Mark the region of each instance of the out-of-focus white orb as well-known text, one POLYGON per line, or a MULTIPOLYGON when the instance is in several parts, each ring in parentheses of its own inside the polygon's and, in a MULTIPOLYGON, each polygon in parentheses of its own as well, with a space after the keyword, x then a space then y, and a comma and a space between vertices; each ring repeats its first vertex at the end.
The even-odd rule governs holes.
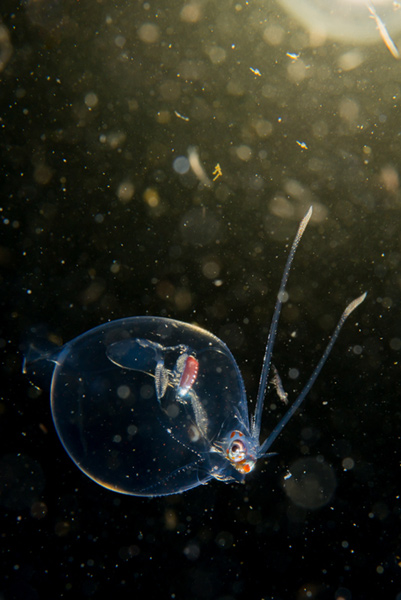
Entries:
POLYGON ((387 0, 375 0, 371 2, 367 0, 277 0, 282 6, 318 39, 324 39, 328 38, 348 43, 363 44, 370 44, 382 41, 376 23, 369 10, 369 5, 373 6, 391 36, 395 36, 401 32, 401 1, 387 0))

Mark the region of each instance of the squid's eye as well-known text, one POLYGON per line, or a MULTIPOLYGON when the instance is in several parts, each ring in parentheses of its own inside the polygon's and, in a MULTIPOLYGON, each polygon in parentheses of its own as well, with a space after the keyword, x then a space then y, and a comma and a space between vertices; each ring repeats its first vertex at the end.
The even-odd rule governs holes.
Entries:
POLYGON ((233 462, 240 462, 244 460, 247 454, 246 448, 243 442, 237 439, 238 440, 233 440, 228 449, 228 453, 229 459, 233 462))

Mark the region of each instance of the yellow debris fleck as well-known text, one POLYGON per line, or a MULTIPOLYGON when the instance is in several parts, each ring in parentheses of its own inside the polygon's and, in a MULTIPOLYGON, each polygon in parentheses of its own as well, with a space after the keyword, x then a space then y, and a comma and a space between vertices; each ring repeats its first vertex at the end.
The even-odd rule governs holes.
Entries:
POLYGON ((217 163, 214 169, 213 174, 213 181, 217 180, 218 177, 222 176, 222 170, 219 163, 217 163))
POLYGON ((178 111, 174 110, 174 113, 176 117, 181 119, 187 122, 190 120, 189 117, 187 117, 179 113, 178 111))

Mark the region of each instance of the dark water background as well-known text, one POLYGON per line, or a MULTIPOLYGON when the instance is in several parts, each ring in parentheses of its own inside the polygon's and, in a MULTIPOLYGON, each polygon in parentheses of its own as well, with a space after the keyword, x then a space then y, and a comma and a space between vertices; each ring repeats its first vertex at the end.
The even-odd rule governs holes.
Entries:
MULTIPOLYGON (((401 66, 382 44, 356 48, 328 41, 320 46, 309 45, 309 35, 274 2, 133 2, 101 0, 28 0, 24 2, 2 2, 0 31, 1 271, 1 524, 0 599, 123 597, 127 598, 323 600, 401 598, 400 492, 400 257, 401 66), (305 382, 346 303, 367 289, 369 296, 348 321, 323 372, 304 406, 273 446, 279 456, 259 463, 244 486, 214 482, 181 495, 152 499, 115 495, 82 475, 65 453, 53 428, 47 391, 38 392, 21 373, 22 345, 37 331, 60 344, 105 321, 126 316, 157 315, 195 322, 227 342, 242 371, 251 404, 256 395, 266 336, 289 243, 310 203, 315 211, 294 262, 273 359, 292 398, 305 382), (324 504, 317 506, 312 493, 300 498, 283 489, 284 475, 300 459, 301 470, 323 471, 324 504), (192 171, 177 173, 174 160, 194 146, 209 178, 218 162, 223 174, 211 186, 203 186, 192 171), (290 369, 299 369, 299 379, 289 377, 290 369)), ((266 409, 262 427, 266 435, 278 418, 266 409)))

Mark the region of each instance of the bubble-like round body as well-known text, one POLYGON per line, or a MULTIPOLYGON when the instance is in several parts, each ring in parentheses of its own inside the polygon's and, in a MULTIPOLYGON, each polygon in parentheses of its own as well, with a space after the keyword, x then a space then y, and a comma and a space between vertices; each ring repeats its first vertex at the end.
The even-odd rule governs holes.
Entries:
POLYGON ((69 342, 56 352, 41 358, 55 363, 51 385, 51 409, 57 432, 68 454, 83 472, 102 486, 122 493, 147 496, 169 494, 184 491, 213 479, 241 481, 245 476, 230 458, 230 433, 240 431, 252 446, 243 380, 233 357, 226 345, 213 335, 197 327, 169 319, 153 317, 133 317, 110 322, 93 329, 69 342))

